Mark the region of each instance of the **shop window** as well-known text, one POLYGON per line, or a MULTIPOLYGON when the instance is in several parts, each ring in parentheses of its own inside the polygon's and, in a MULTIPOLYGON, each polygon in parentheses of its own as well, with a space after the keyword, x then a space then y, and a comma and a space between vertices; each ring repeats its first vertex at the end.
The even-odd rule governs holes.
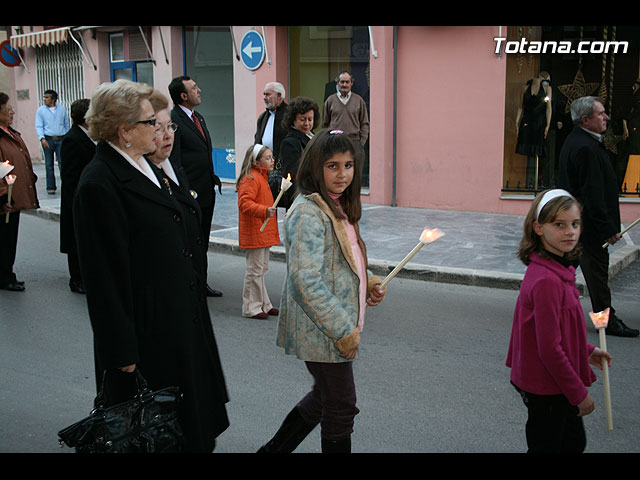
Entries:
POLYGON ((125 79, 148 84, 153 86, 153 62, 149 51, 152 47, 151 38, 151 31, 149 27, 143 27, 142 32, 136 27, 120 32, 109 34, 111 80, 125 79))
POLYGON ((640 197, 640 151, 635 144, 640 144, 634 136, 640 134, 632 130, 630 138, 625 135, 625 121, 634 100, 632 87, 639 74, 639 48, 640 32, 637 27, 603 26, 509 26, 506 40, 514 47, 517 43, 528 47, 505 52, 507 62, 503 183, 502 188, 503 195, 527 195, 554 186, 562 144, 573 127, 569 111, 571 100, 586 95, 600 96, 610 117, 609 126, 604 135, 604 143, 618 177, 621 196, 640 197), (535 92, 538 82, 534 82, 534 92, 527 91, 529 81, 547 75, 551 78, 548 87, 543 86, 537 93, 538 100, 529 99, 538 108, 531 110, 528 127, 538 124, 541 130, 525 135, 521 130, 518 120, 523 113, 523 98, 535 92), (545 130, 547 104, 551 107, 551 120, 546 137, 538 132, 545 130), (545 47, 538 53, 534 52, 538 46, 545 47))
MULTIPOLYGON (((310 97, 316 101, 319 107, 321 118, 323 114, 322 110, 324 102, 329 95, 336 93, 336 79, 341 71, 347 70, 352 73, 354 80, 352 91, 360 95, 366 103, 371 122, 371 112, 369 106, 370 83, 369 68, 370 48, 368 26, 290 26, 289 31, 290 91, 288 95, 290 99, 300 96, 310 97)), ((365 160, 362 176, 362 187, 369 188, 369 140, 365 145, 365 160)), ((314 132, 321 130, 321 125, 315 125, 314 132)))
POLYGON ((205 117, 212 140, 213 146, 212 154, 215 172, 220 178, 235 179, 235 144, 234 121, 233 48, 230 26, 190 26, 184 28, 184 42, 185 74, 193 79, 202 91, 202 102, 197 111, 205 117))

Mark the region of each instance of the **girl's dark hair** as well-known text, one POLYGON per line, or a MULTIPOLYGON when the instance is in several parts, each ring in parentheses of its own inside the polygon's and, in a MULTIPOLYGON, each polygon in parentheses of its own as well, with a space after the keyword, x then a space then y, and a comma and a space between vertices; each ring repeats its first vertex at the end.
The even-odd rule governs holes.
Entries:
POLYGON ((347 218, 350 223, 355 224, 361 219, 361 203, 360 199, 361 177, 363 158, 363 150, 356 145, 342 133, 338 131, 324 129, 310 140, 302 154, 295 182, 297 194, 305 194, 318 193, 331 209, 336 217, 342 219, 347 218), (339 153, 349 153, 354 161, 354 173, 352 181, 339 198, 342 213, 328 194, 324 180, 324 163, 339 153))
MULTIPOLYGON (((542 209, 536 220, 536 214, 538 206, 544 195, 548 190, 539 193, 532 203, 529 211, 525 218, 523 236, 519 245, 517 256, 525 265, 529 265, 529 255, 534 251, 543 257, 547 257, 541 237, 536 233, 533 226, 535 221, 541 224, 553 222, 557 218, 561 211, 567 210, 576 204, 582 214, 582 206, 575 198, 568 196, 562 196, 554 198, 547 203, 542 209)), ((576 260, 579 256, 581 252, 581 248, 579 244, 573 250, 564 256, 569 260, 576 260)))
POLYGON ((9 101, 9 97, 6 93, 2 92, 0 92, 0 107, 4 105, 9 101))
POLYGON ((286 129, 292 127, 297 115, 306 113, 313 109, 314 115, 314 129, 318 126, 320 121, 320 117, 318 105, 315 100, 307 97, 298 96, 289 103, 282 121, 282 126, 286 129))

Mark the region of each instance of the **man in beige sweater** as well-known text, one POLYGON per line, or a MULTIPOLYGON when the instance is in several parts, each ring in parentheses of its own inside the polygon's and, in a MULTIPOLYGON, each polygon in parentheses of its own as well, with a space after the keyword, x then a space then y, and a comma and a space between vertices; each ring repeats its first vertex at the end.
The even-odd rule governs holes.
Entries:
POLYGON ((365 101, 361 96, 351 91, 353 84, 353 76, 347 71, 342 71, 338 78, 338 87, 339 91, 334 95, 330 95, 324 103, 323 112, 323 128, 338 129, 343 131, 345 135, 353 141, 357 141, 360 145, 364 145, 368 139, 369 131, 369 120, 365 101))

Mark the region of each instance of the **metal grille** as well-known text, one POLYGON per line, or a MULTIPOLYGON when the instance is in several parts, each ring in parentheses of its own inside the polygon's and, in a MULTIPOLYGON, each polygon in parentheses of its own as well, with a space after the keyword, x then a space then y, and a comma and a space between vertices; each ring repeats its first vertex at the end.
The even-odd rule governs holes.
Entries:
POLYGON ((76 100, 85 98, 84 75, 82 56, 78 46, 72 43, 61 43, 53 45, 35 48, 37 89, 39 106, 43 104, 42 98, 45 90, 51 89, 56 91, 59 97, 58 103, 64 105, 69 113, 71 104, 76 100))

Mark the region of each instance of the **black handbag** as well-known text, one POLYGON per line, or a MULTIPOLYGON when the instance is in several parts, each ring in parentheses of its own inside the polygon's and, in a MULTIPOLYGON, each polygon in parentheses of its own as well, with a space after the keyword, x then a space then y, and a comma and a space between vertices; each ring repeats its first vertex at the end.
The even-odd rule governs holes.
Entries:
POLYGON ((167 387, 153 392, 148 388, 147 383, 137 367, 135 371, 138 391, 133 399, 110 407, 104 408, 104 376, 101 390, 94 402, 94 407, 89 416, 59 431, 58 434, 60 445, 75 448, 77 453, 166 453, 182 451, 184 442, 183 433, 177 418, 177 409, 182 397, 178 387, 167 387))

